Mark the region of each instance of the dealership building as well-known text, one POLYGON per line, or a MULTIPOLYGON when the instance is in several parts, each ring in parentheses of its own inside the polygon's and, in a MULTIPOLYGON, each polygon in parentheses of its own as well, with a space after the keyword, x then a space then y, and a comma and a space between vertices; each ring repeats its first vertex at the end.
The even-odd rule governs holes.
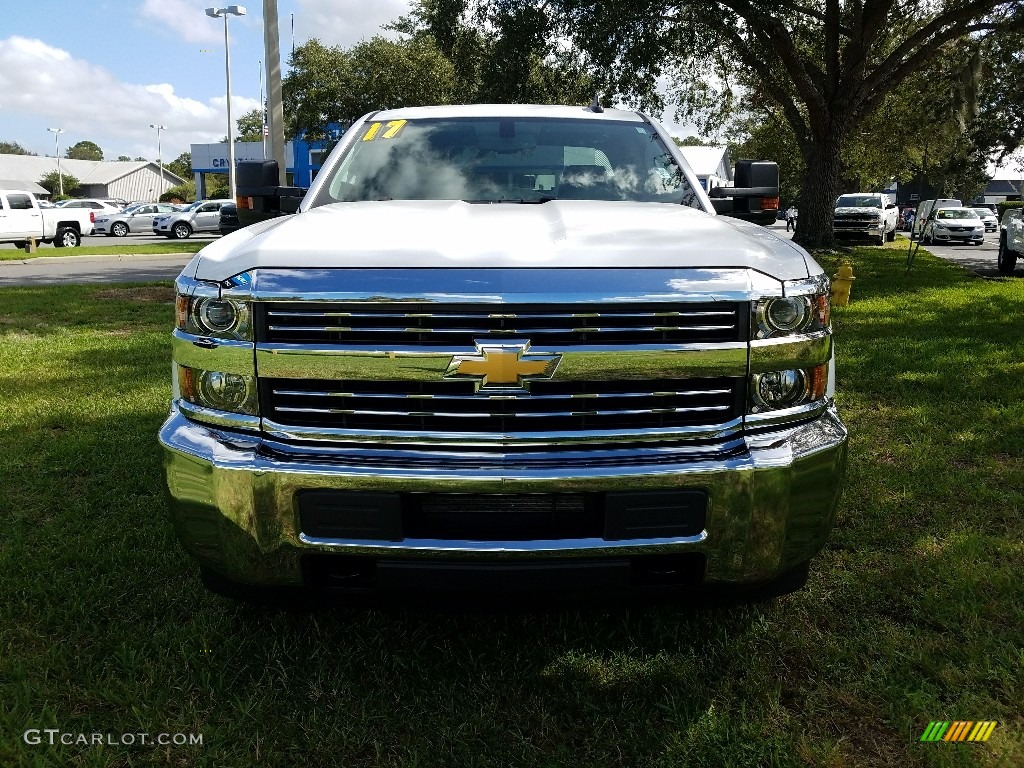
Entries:
MULTIPOLYGON (((286 185, 308 188, 325 160, 329 150, 341 135, 340 129, 331 140, 308 141, 302 138, 286 142, 284 154, 286 167, 286 185)), ((207 198, 208 174, 226 174, 229 163, 227 142, 210 144, 191 144, 191 165, 195 180, 197 199, 207 198)), ((269 146, 264 142, 235 142, 235 162, 264 160, 269 158, 269 146)))

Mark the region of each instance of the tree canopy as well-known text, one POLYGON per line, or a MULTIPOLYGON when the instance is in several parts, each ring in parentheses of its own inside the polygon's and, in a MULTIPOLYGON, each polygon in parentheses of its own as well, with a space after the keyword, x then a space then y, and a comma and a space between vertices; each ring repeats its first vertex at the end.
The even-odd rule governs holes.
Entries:
MULTIPOLYGON (((695 121, 707 135, 739 116, 770 117, 788 128, 803 166, 801 215, 796 240, 810 246, 831 245, 831 210, 842 180, 844 152, 890 95, 905 87, 917 92, 941 61, 960 83, 951 96, 957 114, 970 121, 977 101, 979 48, 1001 41, 1024 26, 1024 0, 767 0, 488 0, 491 20, 529 19, 528 28, 571 46, 604 86, 608 94, 657 112, 665 102, 658 85, 666 81, 679 118, 695 121)), ((1012 46, 1002 45, 1003 54, 1011 54, 1012 46)))
POLYGON ((69 159, 92 160, 100 161, 103 160, 103 153, 100 147, 92 141, 82 140, 71 146, 66 150, 65 157, 69 159))
POLYGON ((389 27, 403 36, 395 42, 378 36, 349 48, 327 47, 314 39, 296 48, 290 60, 291 71, 284 81, 284 103, 289 136, 304 134, 310 138, 330 138, 330 124, 346 125, 368 112, 379 109, 449 103, 590 103, 597 83, 576 55, 548 37, 544 17, 530 7, 506 9, 475 6, 477 14, 470 13, 468 0, 419 0, 410 13, 389 27))
POLYGON ((235 137, 237 141, 254 142, 262 141, 264 137, 263 130, 263 116, 261 108, 256 108, 241 116, 236 122, 237 132, 235 137))
POLYGON ((76 177, 66 172, 61 172, 60 175, 56 169, 39 178, 38 184, 50 192, 53 199, 65 199, 73 195, 78 189, 80 185, 80 180, 76 177), (63 184, 63 196, 59 193, 63 184))
POLYGON ((0 154, 25 155, 36 155, 36 153, 30 151, 21 146, 17 141, 0 141, 0 154))
POLYGON ((165 164, 165 168, 176 175, 184 179, 188 179, 192 177, 191 158, 191 152, 185 152, 169 163, 165 164))

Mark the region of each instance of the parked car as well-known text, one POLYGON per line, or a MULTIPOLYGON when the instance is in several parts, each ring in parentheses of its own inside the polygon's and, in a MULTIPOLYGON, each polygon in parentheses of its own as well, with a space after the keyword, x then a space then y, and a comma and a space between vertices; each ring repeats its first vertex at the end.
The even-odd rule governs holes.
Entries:
POLYGON ((921 202, 917 209, 911 233, 911 239, 922 237, 925 227, 936 211, 943 208, 955 208, 962 207, 963 203, 958 199, 930 199, 921 202))
POLYGON ((92 233, 94 212, 90 210, 51 208, 43 208, 32 193, 19 190, 0 190, 0 242, 12 243, 18 248, 24 248, 31 238, 43 243, 53 242, 55 247, 77 247, 81 242, 81 237, 92 233))
POLYGON ((166 203, 139 203, 128 207, 117 213, 106 213, 96 217, 94 234, 110 236, 123 237, 131 233, 152 233, 154 219, 157 215, 174 213, 175 209, 173 205, 166 203))
POLYGON ((1001 274, 1011 274, 1014 270, 1018 260, 1024 256, 1024 211, 1020 208, 1012 208, 1005 211, 1000 223, 999 248, 997 258, 997 268, 1001 274))
POLYGON ((985 228, 976 212, 972 208, 954 207, 936 209, 934 216, 927 221, 922 235, 923 241, 929 244, 948 242, 972 243, 977 246, 983 244, 985 228))
POLYGON ((461 589, 497 599, 507 590, 644 591, 692 595, 708 588, 789 591, 801 586, 835 519, 846 460, 847 433, 834 405, 835 367, 828 276, 811 255, 772 225, 778 208, 778 165, 763 161, 738 161, 734 187, 705 190, 665 130, 643 113, 615 109, 494 104, 378 110, 354 122, 317 176, 295 214, 255 223, 200 251, 176 280, 176 326, 172 338, 172 402, 160 434, 174 529, 210 588, 239 596, 282 587, 355 593, 461 589))
POLYGON ((986 233, 991 232, 995 232, 999 227, 999 222, 994 212, 990 209, 986 207, 975 207, 971 208, 976 212, 981 219, 984 225, 986 233))
POLYGON ((217 232, 220 224, 220 209, 224 204, 233 203, 231 199, 197 201, 184 210, 163 215, 154 218, 152 228, 153 232, 169 238, 184 239, 189 237, 195 232, 217 232))
POLYGON ((240 228, 241 228, 237 210, 237 205, 234 203, 227 203, 221 207, 220 211, 219 226, 219 230, 222 235, 228 234, 240 228))
POLYGON ((82 208, 94 210, 99 215, 104 212, 117 212, 121 210, 121 206, 111 200, 89 198, 87 199, 71 199, 58 202, 56 206, 62 208, 82 208))

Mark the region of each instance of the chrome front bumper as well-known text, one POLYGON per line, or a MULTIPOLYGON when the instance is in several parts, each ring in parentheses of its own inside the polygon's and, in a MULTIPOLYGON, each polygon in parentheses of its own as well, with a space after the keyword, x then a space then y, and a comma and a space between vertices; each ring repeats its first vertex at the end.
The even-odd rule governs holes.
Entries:
POLYGON ((809 559, 822 548, 832 524, 845 470, 847 432, 832 407, 808 423, 743 438, 743 445, 725 458, 688 458, 681 451, 678 461, 666 461, 665 450, 622 450, 623 462, 560 462, 517 464, 514 457, 504 457, 499 465, 402 463, 401 452, 392 451, 390 461, 347 458, 345 449, 333 449, 330 454, 273 454, 260 439, 196 424, 174 407, 159 436, 164 451, 172 517, 181 542, 200 564, 236 582, 260 585, 303 585, 303 556, 313 554, 361 556, 414 562, 499 560, 503 563, 594 562, 598 559, 698 552, 706 558, 705 581, 712 583, 749 583, 767 581, 809 559), (699 534, 678 538, 610 540, 599 538, 534 541, 462 541, 407 538, 401 541, 316 539, 301 533, 296 497, 304 490, 342 490, 429 493, 515 494, 671 490, 702 490, 709 498, 705 528, 699 534))

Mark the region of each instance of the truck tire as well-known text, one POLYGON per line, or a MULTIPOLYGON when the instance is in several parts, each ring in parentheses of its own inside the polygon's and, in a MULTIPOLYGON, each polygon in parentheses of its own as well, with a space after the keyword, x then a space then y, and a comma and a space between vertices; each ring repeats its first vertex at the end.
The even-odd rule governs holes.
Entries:
POLYGON ((880 246, 884 246, 885 244, 887 236, 883 228, 883 232, 879 235, 879 239, 877 243, 880 246))
POLYGON ((124 237, 128 235, 129 231, 129 227, 123 222, 115 222, 111 227, 111 235, 118 237, 124 237))
POLYGON ((173 237, 176 239, 187 239, 192 234, 192 230, 189 224, 185 222, 178 222, 173 226, 172 231, 173 237))
POLYGON ((27 241, 14 241, 13 244, 17 250, 24 250, 27 245, 27 241))
POLYGON ((64 227, 59 229, 53 242, 55 247, 71 247, 69 248, 78 247, 81 243, 81 236, 76 230, 70 227, 64 227))
POLYGON ((1000 237, 999 247, 997 254, 997 268, 1000 273, 1006 275, 1012 274, 1016 266, 1018 256, 1017 252, 1007 247, 1005 234, 1000 237))
POLYGON ((887 233, 886 238, 888 242, 894 242, 896 238, 896 230, 894 229, 887 233))

